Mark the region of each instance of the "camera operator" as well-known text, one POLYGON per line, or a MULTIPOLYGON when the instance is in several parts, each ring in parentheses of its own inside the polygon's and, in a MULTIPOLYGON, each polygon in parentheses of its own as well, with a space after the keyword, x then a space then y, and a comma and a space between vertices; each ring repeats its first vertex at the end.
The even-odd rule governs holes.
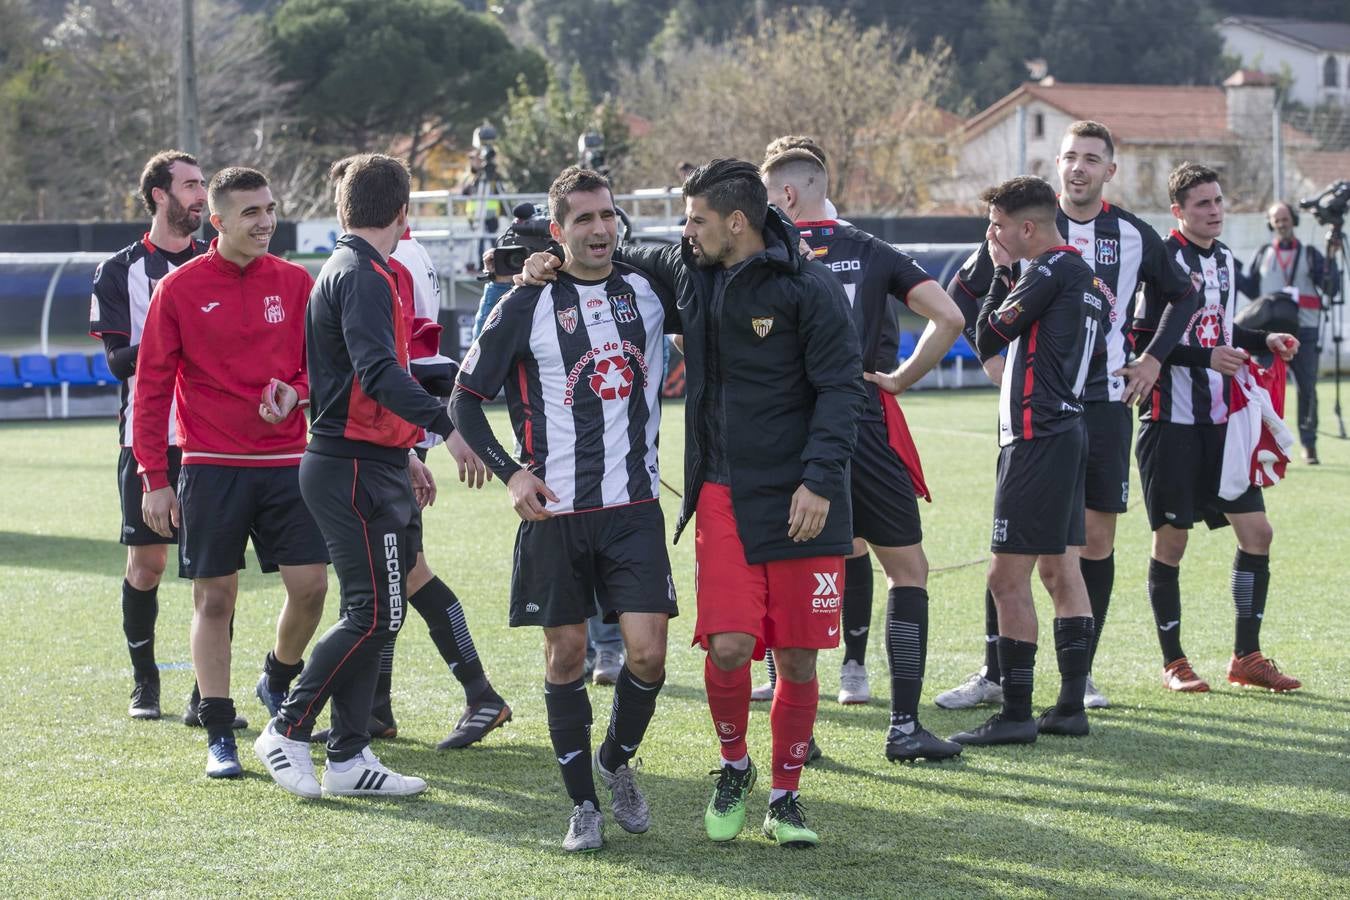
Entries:
POLYGON ((1299 348, 1291 367, 1297 386, 1297 407, 1298 427, 1305 463, 1312 465, 1318 464, 1316 449, 1317 415, 1316 385, 1320 350, 1318 338, 1322 312, 1326 303, 1338 292, 1339 278, 1334 262, 1325 259, 1320 251, 1299 241, 1294 235, 1299 216, 1290 203, 1277 202, 1267 212, 1272 241, 1258 248, 1244 276, 1239 278, 1239 289, 1252 298, 1281 293, 1297 294, 1299 348))
POLYGON ((513 221, 492 246, 482 254, 482 273, 478 278, 486 283, 473 326, 473 339, 477 339, 494 307, 512 287, 512 276, 519 273, 525 258, 530 254, 547 248, 551 242, 548 230, 548 220, 533 203, 524 202, 512 209, 513 221))

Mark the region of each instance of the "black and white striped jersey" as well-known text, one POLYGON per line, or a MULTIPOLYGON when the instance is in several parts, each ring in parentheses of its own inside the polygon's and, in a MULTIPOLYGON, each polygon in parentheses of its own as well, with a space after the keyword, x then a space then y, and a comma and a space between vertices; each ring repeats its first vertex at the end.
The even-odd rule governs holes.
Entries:
POLYGON ((616 263, 609 278, 594 282, 582 281, 560 272, 556 281, 544 286, 518 287, 501 300, 461 365, 456 385, 487 400, 504 387, 516 442, 515 457, 554 490, 560 502, 546 504, 551 513, 579 512, 657 499, 659 486, 657 442, 660 419, 660 388, 663 378, 665 302, 651 282, 635 269, 616 263))
MULTIPOLYGON (((1174 230, 1165 241, 1170 257, 1193 274, 1201 295, 1201 304, 1188 321, 1178 346, 1208 350, 1221 345, 1234 346, 1234 319, 1240 269, 1231 250, 1216 239, 1208 249, 1199 247, 1174 230)), ((1230 379, 1204 365, 1164 365, 1153 390, 1141 406, 1140 420, 1183 424, 1221 424, 1227 422, 1230 379)), ((1156 330, 1163 303, 1151 288, 1145 288, 1136 314, 1137 326, 1141 332, 1156 330)))
MULTIPOLYGON (((148 232, 141 239, 119 251, 99 265, 95 272, 90 305, 90 335, 101 340, 105 334, 125 334, 131 346, 138 345, 156 284, 179 266, 209 249, 207 242, 194 239, 183 251, 169 253, 151 243, 148 232)), ((135 375, 122 382, 120 387, 119 440, 122 446, 131 447, 135 375)), ((169 445, 176 445, 176 415, 171 414, 169 425, 169 445)))

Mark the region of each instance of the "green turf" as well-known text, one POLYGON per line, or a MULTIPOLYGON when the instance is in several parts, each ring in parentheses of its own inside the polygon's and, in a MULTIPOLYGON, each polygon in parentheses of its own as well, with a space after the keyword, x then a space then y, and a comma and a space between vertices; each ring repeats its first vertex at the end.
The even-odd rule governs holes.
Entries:
MULTIPOLYGON (((242 740, 247 778, 222 784, 203 778, 203 735, 176 722, 191 674, 178 668, 164 672, 166 720, 134 723, 124 715, 129 684, 118 600, 124 552, 116 543, 115 430, 110 422, 0 426, 5 515, 0 530, 0 696, 6 698, 0 774, 0 881, 6 896, 655 896, 1159 895, 1319 897, 1350 894, 1350 761, 1345 558, 1350 445, 1324 436, 1320 469, 1296 465, 1269 497, 1276 534, 1264 647, 1307 687, 1291 697, 1240 691, 1222 681, 1234 623, 1227 587, 1232 532, 1197 533, 1183 569, 1184 639, 1192 662, 1217 688, 1210 695, 1172 696, 1159 685, 1160 660, 1144 590, 1148 529, 1139 508, 1122 520, 1117 551, 1117 591, 1095 676, 1115 707, 1092 715, 1093 735, 1083 740, 1045 738, 1034 748, 971 750, 956 764, 889 766, 882 756, 887 686, 880 642, 885 583, 878 577, 870 664, 877 701, 863 708, 836 705, 839 655, 824 655, 818 737, 828 756, 803 776, 807 812, 823 843, 816 852, 781 851, 759 835, 768 779, 752 794, 747 832, 729 845, 710 845, 701 825, 717 750, 703 698, 701 653, 688 647, 693 621, 691 541, 683 540, 672 555, 684 615, 672 622, 668 679, 642 758, 654 824, 648 835, 631 836, 610 824, 604 851, 578 859, 559 850, 567 812, 543 717, 540 634, 504 627, 514 519, 500 484, 473 495, 453 482, 445 454, 434 455, 442 496, 427 517, 427 553, 434 567, 462 596, 488 674, 515 709, 515 721, 475 748, 445 754, 433 750, 463 702, 415 616, 399 642, 394 701, 401 737, 375 748, 392 767, 427 777, 432 789, 411 801, 299 801, 271 784, 242 740)), ((924 723, 944 735, 983 720, 986 711, 938 711, 930 698, 978 667, 982 650, 982 564, 989 533, 995 451, 992 392, 929 392, 904 399, 936 499, 922 511, 934 576, 924 723)), ((242 580, 235 651, 234 697, 256 727, 265 717, 251 690, 279 608, 279 582, 249 570, 242 580)), ((162 590, 158 650, 161 663, 185 664, 190 602, 186 584, 171 578, 162 590)), ((680 485, 680 407, 668 406, 662 453, 667 480, 680 485)), ((767 706, 754 707, 750 747, 766 773, 769 756, 767 706)), ((1052 703, 1058 681, 1048 643, 1041 655, 1037 705, 1052 703)), ((600 735, 608 714, 610 689, 592 689, 600 735)))

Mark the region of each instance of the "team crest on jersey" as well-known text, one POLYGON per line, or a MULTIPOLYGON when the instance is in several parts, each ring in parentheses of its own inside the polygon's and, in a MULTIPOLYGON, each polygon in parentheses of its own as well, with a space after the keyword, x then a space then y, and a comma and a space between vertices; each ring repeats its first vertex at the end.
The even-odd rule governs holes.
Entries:
POLYGON ((1118 262, 1119 244, 1117 239, 1098 238, 1096 241, 1096 263, 1099 265, 1114 265, 1118 262))
POLYGON ((1000 322, 1005 325, 1011 325, 1018 317, 1022 311, 1021 303, 1014 303, 1005 306, 999 310, 997 314, 1000 322))
POLYGON ((752 328, 759 338, 765 338, 770 332, 773 326, 774 321, 774 317, 757 317, 751 319, 752 328))
POLYGON ((284 321, 285 315, 281 297, 277 295, 271 295, 263 297, 265 320, 271 324, 278 324, 284 321))
POLYGON ((638 316, 634 292, 630 289, 607 296, 615 318, 620 324, 628 324, 637 320, 638 316))
POLYGON ((594 393, 603 400, 620 400, 628 398, 631 394, 634 377, 632 369, 625 357, 621 355, 614 355, 597 360, 595 370, 589 379, 589 385, 594 393))
POLYGON ((560 325, 566 333, 570 334, 574 333, 577 326, 578 318, 578 310, 576 306, 572 306, 562 310, 558 310, 556 314, 560 325))

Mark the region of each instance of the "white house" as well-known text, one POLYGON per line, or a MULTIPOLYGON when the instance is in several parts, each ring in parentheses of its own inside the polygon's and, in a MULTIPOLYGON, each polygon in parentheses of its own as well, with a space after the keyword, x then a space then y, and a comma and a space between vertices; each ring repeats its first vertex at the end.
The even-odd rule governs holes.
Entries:
POLYGON ((1225 53, 1241 57, 1241 66, 1279 75, 1287 74, 1291 81, 1287 99, 1312 107, 1325 103, 1350 104, 1350 24, 1243 15, 1224 18, 1217 27, 1225 42, 1225 53))

